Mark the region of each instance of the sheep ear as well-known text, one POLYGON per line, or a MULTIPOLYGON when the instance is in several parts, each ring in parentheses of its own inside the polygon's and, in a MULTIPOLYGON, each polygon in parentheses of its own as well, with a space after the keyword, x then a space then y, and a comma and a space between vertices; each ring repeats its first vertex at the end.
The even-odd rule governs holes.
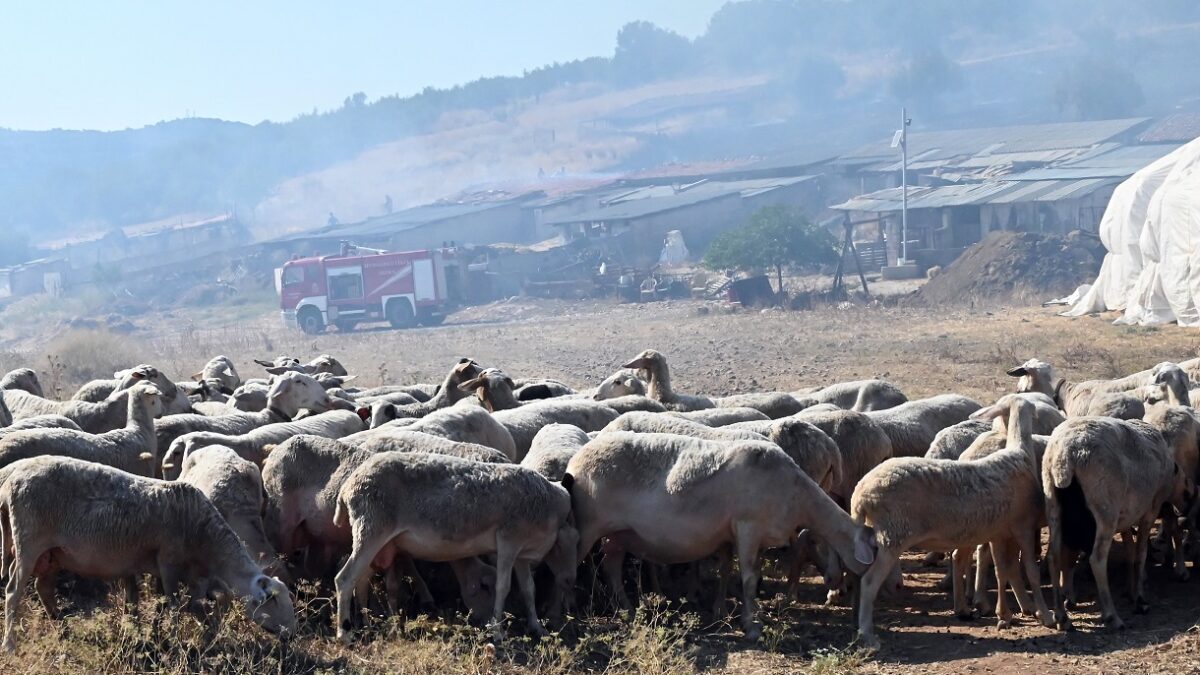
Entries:
POLYGON ((343 385, 347 383, 356 379, 358 375, 347 375, 345 376, 341 376, 341 382, 343 385))
POLYGON ((486 383, 483 375, 481 375, 458 385, 458 388, 462 391, 469 392, 479 388, 484 388, 486 383))
POLYGON ((135 370, 130 373, 130 377, 135 380, 141 380, 146 379, 147 376, 145 372, 141 370, 135 370))
POLYGON ((855 533, 854 540, 854 555, 857 562, 864 565, 871 565, 875 559, 877 544, 874 539, 873 530, 867 527, 862 527, 855 533))
POLYGON ((204 374, 202 371, 193 374, 189 377, 194 381, 201 382, 204 378, 204 374))
POLYGON ((645 358, 639 357, 621 366, 622 368, 635 369, 640 369, 644 367, 645 363, 645 358))
POLYGON ((1020 366, 1007 370, 1007 375, 1014 377, 1020 377, 1024 376, 1028 374, 1028 370, 1023 366, 1020 366))
POLYGON ((1063 378, 1060 378, 1055 385, 1053 400, 1060 410, 1065 410, 1065 404, 1064 395, 1070 391, 1066 388, 1067 381, 1063 378))
POLYGON ((356 409, 356 414, 365 422, 369 422, 371 416, 371 412, 370 408, 366 407, 360 407, 356 409))
POLYGON ((258 359, 254 359, 254 363, 264 367, 269 368, 275 367, 275 363, 271 361, 267 361, 258 359))
POLYGON ((506 376, 502 379, 507 385, 511 389, 515 389, 515 383, 510 377, 506 376))
POLYGON ((293 370, 293 368, 288 366, 273 366, 265 368, 267 373, 274 375, 280 375, 284 374, 293 370))
POLYGON ((1005 412, 1006 408, 998 404, 985 407, 975 411, 969 415, 969 419, 986 421, 993 420, 1005 412))

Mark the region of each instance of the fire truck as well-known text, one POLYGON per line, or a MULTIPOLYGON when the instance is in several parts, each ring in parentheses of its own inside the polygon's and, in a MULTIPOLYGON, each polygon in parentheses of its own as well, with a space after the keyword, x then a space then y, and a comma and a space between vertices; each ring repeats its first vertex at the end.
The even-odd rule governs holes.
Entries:
POLYGON ((285 323, 296 326, 308 334, 319 334, 332 324, 345 333, 352 330, 359 324, 385 321, 395 328, 438 325, 455 306, 461 295, 461 279, 454 249, 443 249, 395 252, 359 247, 343 242, 339 255, 291 259, 276 271, 276 284, 281 300, 282 317, 285 323))

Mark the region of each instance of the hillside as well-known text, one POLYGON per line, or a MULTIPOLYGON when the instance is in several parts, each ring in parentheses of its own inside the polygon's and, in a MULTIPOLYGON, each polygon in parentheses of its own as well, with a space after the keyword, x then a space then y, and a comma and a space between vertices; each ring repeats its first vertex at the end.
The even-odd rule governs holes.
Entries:
POLYGON ((379 212, 387 195, 397 208, 496 180, 519 181, 561 170, 573 174, 644 168, 669 161, 704 161, 785 153, 814 156, 889 135, 899 107, 907 104, 917 127, 944 128, 1159 114, 1196 105, 1200 71, 1177 67, 1200 56, 1200 5, 1183 0, 1136 4, 1115 0, 1063 0, 1049 5, 1031 0, 929 0, 915 5, 894 0, 751 0, 729 3, 712 16, 706 33, 692 40, 645 22, 632 22, 619 31, 612 55, 553 64, 515 76, 486 78, 447 89, 428 88, 410 97, 350 94, 340 108, 252 125, 205 119, 181 119, 118 132, 0 130, 0 265, 20 257, 21 244, 191 213, 239 210, 261 236, 321 224, 331 211, 344 221, 379 212))

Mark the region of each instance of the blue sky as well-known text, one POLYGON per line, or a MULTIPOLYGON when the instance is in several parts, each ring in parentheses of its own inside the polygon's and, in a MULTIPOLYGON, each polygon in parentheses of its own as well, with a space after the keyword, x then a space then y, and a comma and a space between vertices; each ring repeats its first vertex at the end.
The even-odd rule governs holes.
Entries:
POLYGON ((488 75, 514 74, 551 62, 612 53, 618 28, 629 21, 644 19, 691 37, 703 32, 712 13, 727 0, 475 0, 417 1, 205 0, 110 0, 106 2, 38 0, 6 3, 0 10, 0 127, 19 129, 121 129, 192 115, 250 122, 290 119, 299 113, 336 107, 351 93, 363 90, 371 100, 383 95, 413 93, 428 85, 446 86, 488 75))

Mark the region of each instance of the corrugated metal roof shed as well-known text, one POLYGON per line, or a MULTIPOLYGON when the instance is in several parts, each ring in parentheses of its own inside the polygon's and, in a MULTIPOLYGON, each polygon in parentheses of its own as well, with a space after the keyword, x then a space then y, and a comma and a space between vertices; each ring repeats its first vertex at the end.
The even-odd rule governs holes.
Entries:
POLYGON ((780 188, 794 185, 815 179, 814 175, 786 178, 774 178, 724 182, 714 181, 702 181, 678 190, 671 186, 649 186, 625 192, 611 198, 600 208, 547 221, 550 225, 589 222, 630 220, 730 196, 750 197, 767 193, 780 188))
MULTIPOLYGON (((989 204, 1051 202, 1082 197, 1104 187, 1116 184, 1120 179, 1104 178, 1077 180, 1019 181, 1000 181, 972 184, 928 187, 924 186, 909 186, 909 209, 920 209, 989 204)), ((902 210, 902 194, 900 188, 890 188, 854 198, 829 208, 845 211, 880 212, 893 212, 902 210)))

